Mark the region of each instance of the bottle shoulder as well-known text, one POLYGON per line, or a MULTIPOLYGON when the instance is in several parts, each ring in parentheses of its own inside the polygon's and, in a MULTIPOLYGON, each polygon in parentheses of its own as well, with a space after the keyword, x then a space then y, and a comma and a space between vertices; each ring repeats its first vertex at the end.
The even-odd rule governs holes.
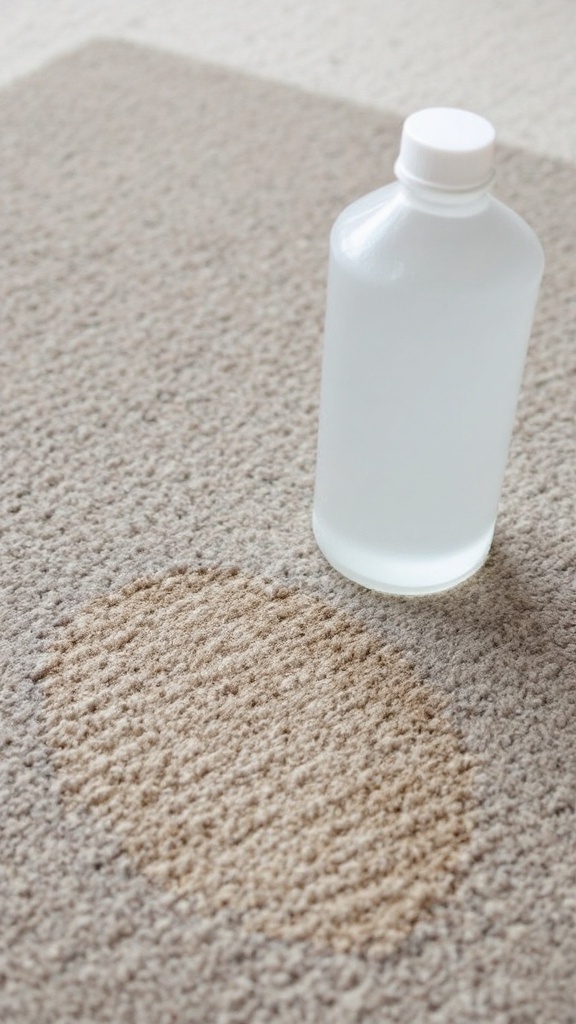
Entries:
POLYGON ((434 204, 410 196, 401 184, 393 183, 358 199, 348 206, 335 221, 331 235, 331 258, 364 276, 391 276, 397 281, 406 278, 450 274, 455 280, 462 275, 496 275, 541 278, 545 257, 534 230, 514 211, 492 195, 486 194, 472 203, 434 204))

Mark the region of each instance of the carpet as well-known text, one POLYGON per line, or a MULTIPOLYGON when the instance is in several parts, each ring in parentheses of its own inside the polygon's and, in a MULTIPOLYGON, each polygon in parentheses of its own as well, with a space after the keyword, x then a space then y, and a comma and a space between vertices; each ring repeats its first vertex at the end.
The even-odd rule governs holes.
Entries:
POLYGON ((1 648, 0 1017, 11 1024, 237 1022, 466 1022, 567 1024, 576 1020, 576 807, 575 468, 576 167, 500 147, 496 193, 528 218, 543 240, 548 266, 527 365, 493 550, 480 574, 451 593, 416 599, 387 598, 362 590, 335 574, 315 548, 310 526, 328 231, 337 212, 352 199, 390 179, 400 128, 397 118, 127 44, 101 41, 55 63, 0 94, 1 356, 1 648))

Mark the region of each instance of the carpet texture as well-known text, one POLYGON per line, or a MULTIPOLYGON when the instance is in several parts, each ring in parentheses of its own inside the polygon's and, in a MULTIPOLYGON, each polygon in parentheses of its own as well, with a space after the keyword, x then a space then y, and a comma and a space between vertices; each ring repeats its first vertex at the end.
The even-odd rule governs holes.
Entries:
POLYGON ((344 1022, 562 1024, 576 1021, 576 576, 575 495, 576 167, 500 148, 496 193, 531 221, 546 248, 547 270, 526 372, 493 551, 481 574, 451 593, 413 600, 378 597, 339 578, 316 551, 310 526, 328 230, 335 216, 354 197, 389 180, 400 128, 398 119, 124 44, 100 42, 0 93, 1 363, 1 649, 0 1018, 15 1024, 344 1022))

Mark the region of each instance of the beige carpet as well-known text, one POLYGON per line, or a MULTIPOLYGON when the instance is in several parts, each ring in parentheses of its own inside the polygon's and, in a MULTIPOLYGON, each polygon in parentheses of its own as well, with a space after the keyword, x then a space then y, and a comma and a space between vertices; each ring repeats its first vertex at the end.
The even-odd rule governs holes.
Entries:
POLYGON ((11 1024, 220 1024, 394 1022, 401 1024, 565 1024, 576 1021, 576 539, 575 535, 576 167, 500 149, 497 193, 527 216, 544 241, 548 269, 527 370, 493 553, 481 574, 452 594, 417 600, 383 598, 342 581, 316 552, 310 526, 327 236, 332 219, 347 201, 389 179, 399 131, 397 119, 127 45, 101 42, 0 93, 1 381, 1 655, 0 1018, 11 1024))

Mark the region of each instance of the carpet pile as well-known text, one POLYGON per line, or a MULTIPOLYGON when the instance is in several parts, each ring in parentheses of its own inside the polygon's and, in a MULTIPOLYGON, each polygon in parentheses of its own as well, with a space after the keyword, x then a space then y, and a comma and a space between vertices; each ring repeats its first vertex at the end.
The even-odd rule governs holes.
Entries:
POLYGON ((102 41, 55 63, 0 94, 0 262, 1 647, 0 1016, 11 1024, 349 1022, 448 1024, 568 1024, 576 1019, 576 690, 575 580, 576 167, 500 147, 496 193, 528 219, 542 238, 548 266, 527 365, 493 551, 481 573, 451 593, 413 600, 381 597, 337 577, 315 548, 310 526, 328 229, 350 200, 390 179, 400 125, 396 118, 126 44, 102 41))

